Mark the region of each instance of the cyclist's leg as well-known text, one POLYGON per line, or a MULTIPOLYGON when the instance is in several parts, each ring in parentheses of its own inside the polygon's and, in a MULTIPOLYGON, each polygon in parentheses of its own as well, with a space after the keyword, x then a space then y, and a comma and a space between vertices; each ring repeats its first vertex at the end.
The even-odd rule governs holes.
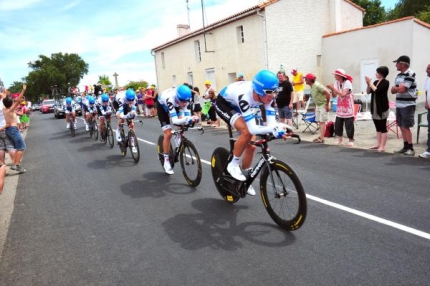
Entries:
POLYGON ((120 116, 120 112, 118 111, 116 112, 117 122, 116 137, 118 142, 121 142, 122 139, 121 138, 120 131, 121 125, 124 121, 120 116))
POLYGON ((74 125, 73 128, 76 129, 77 129, 76 122, 76 114, 77 113, 73 112, 70 114, 72 117, 72 121, 74 125))
POLYGON ((100 116, 99 129, 101 134, 103 134, 105 125, 105 118, 104 116, 100 116))
POLYGON ((161 105, 157 103, 157 109, 158 117, 163 133, 164 137, 163 142, 163 148, 164 166, 165 172, 170 175, 174 173, 171 166, 170 159, 169 154, 170 156, 170 142, 172 137, 172 133, 171 132, 172 128, 170 124, 170 117, 167 111, 165 111, 161 105))
MULTIPOLYGON (((242 161, 242 169, 247 169, 251 167, 251 165, 256 148, 255 146, 248 143, 245 148, 242 161)), ((253 136, 252 135, 251 140, 255 140, 257 136, 253 136)))
POLYGON ((66 125, 66 129, 69 129, 70 127, 69 121, 69 117, 70 115, 68 111, 66 110, 65 112, 66 116, 65 114, 66 125))

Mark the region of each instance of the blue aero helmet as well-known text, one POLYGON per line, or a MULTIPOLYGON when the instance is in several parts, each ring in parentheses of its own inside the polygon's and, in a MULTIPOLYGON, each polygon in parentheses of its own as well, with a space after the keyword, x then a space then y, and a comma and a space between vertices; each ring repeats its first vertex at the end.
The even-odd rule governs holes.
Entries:
POLYGON ((273 93, 278 89, 279 85, 279 81, 276 75, 272 72, 268 70, 261 70, 256 74, 252 80, 252 85, 253 89, 259 96, 264 97, 269 94, 273 93))
POLYGON ((67 97, 66 100, 66 104, 68 104, 68 105, 72 103, 72 98, 71 97, 67 97))
POLYGON ((103 94, 102 94, 101 98, 102 102, 109 102, 109 96, 105 93, 103 94))
POLYGON ((89 96, 88 99, 89 104, 91 104, 91 105, 95 103, 95 100, 93 96, 89 96))
POLYGON ((183 102, 190 101, 191 97, 191 89, 187 86, 185 85, 181 85, 176 88, 176 99, 181 102, 183 102))
POLYGON ((125 96, 127 101, 131 101, 135 100, 135 96, 136 96, 135 92, 131 89, 127 89, 125 96))

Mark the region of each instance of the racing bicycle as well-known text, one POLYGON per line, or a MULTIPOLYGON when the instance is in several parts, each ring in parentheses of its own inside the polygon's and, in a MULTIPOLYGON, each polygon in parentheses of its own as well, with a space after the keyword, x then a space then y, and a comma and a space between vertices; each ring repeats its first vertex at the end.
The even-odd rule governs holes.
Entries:
MULTIPOLYGON (((259 179, 260 183, 259 189, 261 197, 266 210, 274 222, 283 229, 290 231, 299 229, 303 224, 305 220, 307 212, 307 204, 305 191, 299 178, 292 168, 286 163, 273 157, 270 153, 268 142, 276 139, 272 134, 262 135, 257 135, 258 139, 249 143, 261 149, 261 157, 253 168, 249 171, 245 171, 246 181, 239 181, 232 177, 227 171, 227 165, 232 160, 235 140, 232 134, 232 128, 228 124, 230 143, 230 151, 222 147, 216 148, 211 157, 211 169, 214 182, 219 193, 224 200, 230 203, 235 203, 241 198, 246 196, 248 188, 260 173, 259 179)), ((298 134, 292 134, 291 137, 297 138, 299 144, 301 140, 298 134)))
POLYGON ((114 144, 114 136, 113 131, 111 125, 111 115, 103 117, 105 118, 104 124, 104 128, 103 132, 99 132, 101 133, 100 135, 103 143, 106 144, 108 141, 109 143, 110 148, 113 148, 114 144))
POLYGON ((89 134, 90 138, 94 136, 94 140, 97 141, 98 137, 98 126, 95 115, 93 114, 91 114, 91 118, 89 122, 88 121, 89 130, 89 134))
POLYGON ((73 120, 73 118, 70 114, 68 120, 68 121, 70 132, 72 137, 75 137, 75 120, 77 119, 73 120))
MULTIPOLYGON (((194 144, 184 136, 185 131, 190 130, 200 130, 202 135, 204 131, 203 127, 193 127, 194 123, 190 125, 179 125, 177 130, 172 130, 172 138, 175 144, 175 148, 172 148, 172 144, 170 144, 169 160, 172 168, 173 169, 175 163, 180 162, 183 175, 186 181, 190 186, 195 187, 200 184, 202 177, 202 167, 199 154, 194 144)), ((161 134, 158 139, 157 150, 159 160, 162 166, 164 166, 163 143, 165 135, 161 134)))
POLYGON ((137 138, 134 131, 130 128, 130 124, 133 122, 139 122, 143 125, 143 120, 134 120, 126 118, 126 123, 120 123, 119 125, 121 140, 121 142, 118 142, 119 147, 121 151, 121 156, 125 157, 127 153, 127 148, 129 148, 132 157, 136 164, 137 163, 138 163, 140 159, 140 151, 137 138), (124 126, 126 124, 128 128, 128 131, 127 136, 125 135, 124 126))

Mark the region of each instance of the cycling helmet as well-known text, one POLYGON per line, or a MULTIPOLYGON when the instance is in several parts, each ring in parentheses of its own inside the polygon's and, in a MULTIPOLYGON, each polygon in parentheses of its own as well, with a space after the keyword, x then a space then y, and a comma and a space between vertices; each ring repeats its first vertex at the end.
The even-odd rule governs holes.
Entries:
POLYGON ((72 102, 72 98, 71 97, 67 97, 66 100, 66 104, 71 104, 72 102))
POLYGON ((185 85, 180 85, 180 86, 176 88, 176 99, 181 102, 190 101, 191 97, 191 91, 189 87, 185 85))
POLYGON ((102 102, 109 102, 109 96, 106 94, 102 94, 101 98, 102 102))
POLYGON ((89 96, 88 99, 89 104, 94 104, 95 102, 95 100, 93 96, 89 96))
POLYGON ((272 93, 277 90, 279 86, 279 82, 277 76, 272 72, 268 70, 261 70, 256 74, 252 80, 252 85, 253 89, 258 95, 263 97, 267 95, 272 93))
POLYGON ((131 101, 135 100, 135 96, 136 96, 135 92, 131 89, 128 89, 126 92, 126 99, 127 101, 131 101))

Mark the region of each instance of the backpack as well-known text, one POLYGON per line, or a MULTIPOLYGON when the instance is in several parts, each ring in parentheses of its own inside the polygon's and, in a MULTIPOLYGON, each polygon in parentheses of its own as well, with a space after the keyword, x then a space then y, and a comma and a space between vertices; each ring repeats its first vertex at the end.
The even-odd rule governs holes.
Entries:
POLYGON ((333 121, 328 121, 326 124, 326 128, 325 132, 324 137, 334 137, 334 125, 333 121))

